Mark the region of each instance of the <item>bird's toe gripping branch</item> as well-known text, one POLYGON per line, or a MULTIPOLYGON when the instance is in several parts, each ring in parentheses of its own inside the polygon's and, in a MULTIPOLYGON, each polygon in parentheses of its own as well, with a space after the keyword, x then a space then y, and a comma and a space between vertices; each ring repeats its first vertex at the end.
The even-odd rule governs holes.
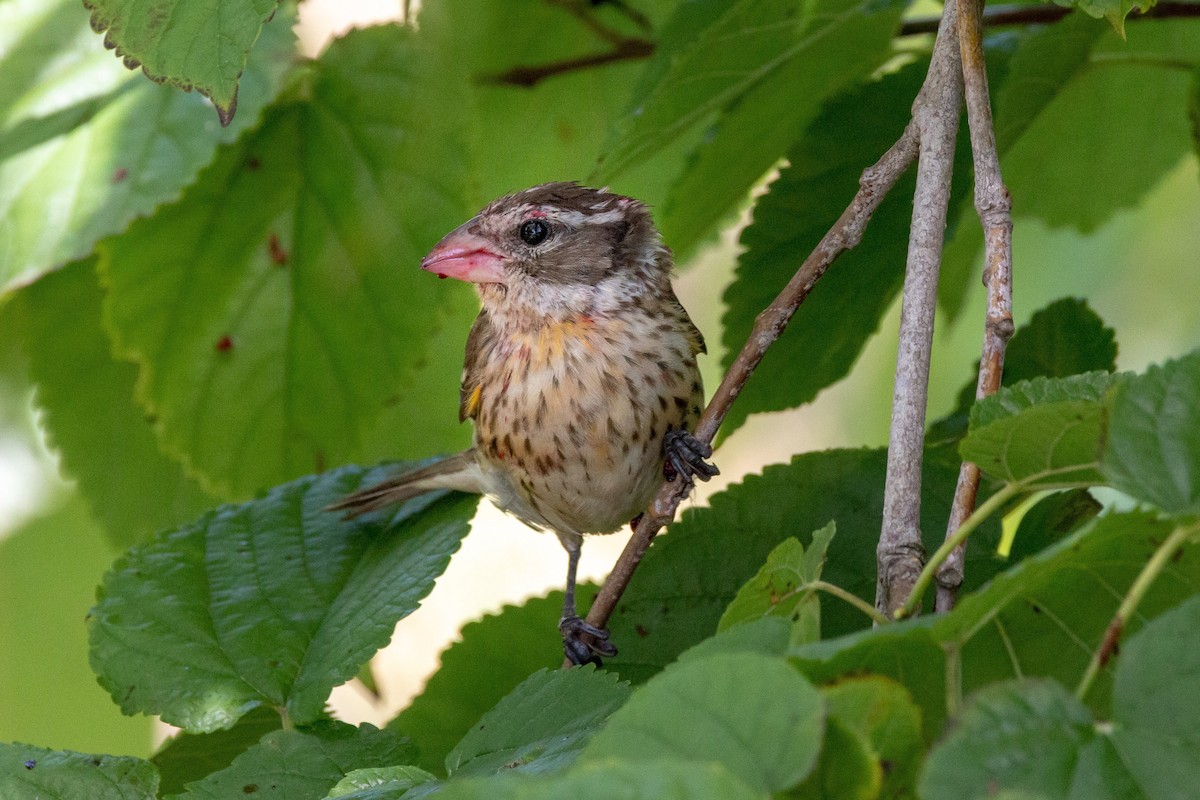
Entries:
POLYGON ((707 460, 713 453, 711 445, 701 442, 688 431, 672 429, 667 432, 664 438, 664 477, 668 480, 674 480, 677 475, 690 482, 696 478, 706 481, 719 474, 719 469, 707 460))
POLYGON ((567 658, 576 666, 591 663, 601 666, 601 658, 610 658, 617 655, 617 649, 609 640, 609 630, 591 625, 577 615, 569 615, 562 618, 559 623, 559 629, 561 633, 567 658))

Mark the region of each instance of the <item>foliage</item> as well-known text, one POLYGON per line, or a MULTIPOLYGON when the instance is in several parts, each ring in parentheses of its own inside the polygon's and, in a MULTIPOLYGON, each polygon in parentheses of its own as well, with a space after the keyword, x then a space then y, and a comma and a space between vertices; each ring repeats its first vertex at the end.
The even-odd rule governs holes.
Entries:
MULTIPOLYGON (((1197 640, 1200 617, 1200 350, 1117 374, 1116 335, 1085 300, 1067 297, 1036 311, 1011 340, 1003 389, 976 403, 972 379, 950 414, 929 425, 921 502, 921 529, 931 554, 941 545, 961 459, 977 462, 985 476, 978 509, 967 522, 966 584, 953 612, 888 621, 872 609, 886 454, 878 448, 813 451, 761 469, 686 512, 648 553, 610 623, 621 654, 598 669, 559 670, 552 634, 562 595, 536 598, 467 625, 422 693, 383 729, 331 719, 330 691, 356 676, 433 587, 468 530, 475 499, 434 493, 353 522, 322 510, 350 489, 467 442, 451 411, 474 301, 465 287, 431 281, 414 267, 431 245, 495 194, 550 178, 598 181, 648 200, 682 267, 740 212, 749 209, 735 272, 723 290, 722 363, 730 364, 754 320, 853 196, 859 176, 902 132, 928 63, 931 39, 900 30, 912 10, 899 0, 427 0, 417 26, 385 25, 347 33, 312 60, 296 55, 294 3, 269 0, 137 3, 9 0, 0 13, 0 378, 35 385, 39 425, 80 495, 12 540, 79 559, 61 572, 84 582, 110 542, 124 551, 102 579, 87 623, 91 668, 124 713, 154 715, 183 729, 149 760, 16 743, 0 745, 0 797, 389 799, 594 797, 707 798, 1180 797, 1200 782, 1197 640), (104 45, 157 81, 127 71, 104 45)), ((1020 223, 1092 232, 1139 203, 1193 148, 1200 19, 1125 20, 1137 2, 1080 2, 1061 22, 1014 26, 986 40, 999 150, 1020 223)), ((879 210, 862 243, 833 266, 732 408, 727 435, 759 413, 808 404, 858 365, 900 288, 910 212, 903 181, 879 210)), ((970 153, 964 138, 957 157, 941 302, 949 322, 965 318, 982 238, 971 204, 970 153)), ((6 649, 33 626, 14 618, 0 628, 6 649)), ((927 602, 937 554, 905 611, 927 602)))

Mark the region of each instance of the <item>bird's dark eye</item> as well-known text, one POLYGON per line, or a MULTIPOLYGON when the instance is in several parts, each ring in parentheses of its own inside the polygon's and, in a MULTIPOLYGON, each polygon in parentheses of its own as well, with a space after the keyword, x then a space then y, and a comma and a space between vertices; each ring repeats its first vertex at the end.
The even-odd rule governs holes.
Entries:
POLYGON ((541 243, 548 237, 550 230, 548 224, 542 220, 538 219, 530 219, 521 224, 519 230, 519 236, 525 243, 531 246, 535 246, 541 243))

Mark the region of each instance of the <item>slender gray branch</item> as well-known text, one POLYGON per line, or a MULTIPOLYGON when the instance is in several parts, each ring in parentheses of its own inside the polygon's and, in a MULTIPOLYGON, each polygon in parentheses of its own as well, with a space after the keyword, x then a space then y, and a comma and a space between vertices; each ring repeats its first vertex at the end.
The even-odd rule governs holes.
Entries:
MULTIPOLYGON (((1011 197, 1003 182, 995 139, 982 42, 982 0, 960 0, 959 37, 965 98, 975 173, 975 205, 985 233, 985 267, 983 277, 987 290, 987 310, 976 396, 980 398, 996 392, 1001 383, 1005 351, 1013 332, 1012 307, 1012 238, 1011 197)), ((961 467, 946 535, 949 539, 973 512, 980 478, 979 467, 968 462, 961 467)), ((936 611, 948 611, 953 608, 964 574, 965 543, 955 548, 937 571, 936 611)))
POLYGON ((913 106, 913 121, 917 128, 920 148, 902 306, 881 531, 877 552, 878 569, 876 607, 890 617, 904 603, 923 566, 925 554, 920 531, 920 495, 928 385, 938 275, 945 232, 956 137, 962 105, 962 71, 958 44, 956 0, 947 0, 926 80, 913 106))

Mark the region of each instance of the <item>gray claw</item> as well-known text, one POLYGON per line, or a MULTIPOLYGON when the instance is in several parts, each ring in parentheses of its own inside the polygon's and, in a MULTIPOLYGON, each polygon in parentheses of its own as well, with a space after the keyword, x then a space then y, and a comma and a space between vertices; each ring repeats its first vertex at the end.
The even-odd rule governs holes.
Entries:
POLYGON ((617 649, 609 640, 610 633, 605 629, 591 625, 577 615, 563 617, 559 623, 559 629, 563 639, 565 655, 576 666, 589 663, 601 666, 601 657, 614 657, 617 653, 617 649))
MULTIPOLYGON (((689 481, 695 478, 706 481, 719 473, 719 468, 705 460, 712 456, 712 446, 701 442, 686 430, 668 430, 664 438, 664 450, 667 463, 676 475, 682 476, 689 481)), ((668 479, 673 479, 673 475, 667 474, 668 479)))

